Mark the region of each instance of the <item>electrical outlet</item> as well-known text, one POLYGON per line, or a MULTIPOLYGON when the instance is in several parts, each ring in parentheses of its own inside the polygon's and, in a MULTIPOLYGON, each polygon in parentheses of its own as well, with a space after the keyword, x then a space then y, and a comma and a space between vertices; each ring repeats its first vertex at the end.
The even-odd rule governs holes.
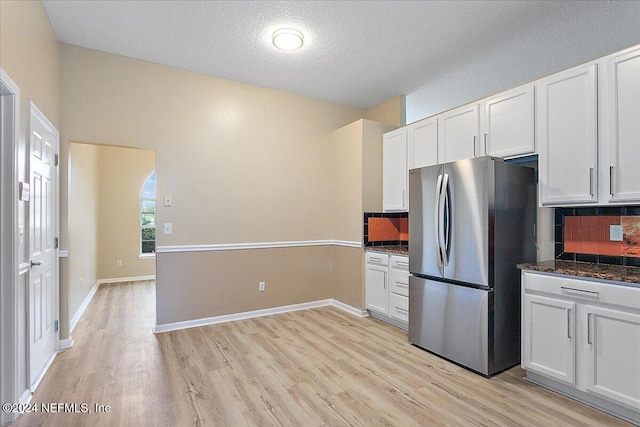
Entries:
POLYGON ((610 241, 622 241, 623 239, 623 235, 622 226, 620 225, 610 225, 610 241))
POLYGON ((164 223, 163 226, 163 231, 165 235, 171 235, 172 233, 172 223, 164 223))
POLYGON ((172 196, 170 195, 165 195, 164 198, 164 206, 167 207, 172 207, 172 196))
POLYGON ((265 291, 265 282, 259 282, 259 291, 261 292, 265 291))
POLYGON ((117 260, 116 264, 117 264, 118 267, 121 267, 122 265, 122 260, 117 260))

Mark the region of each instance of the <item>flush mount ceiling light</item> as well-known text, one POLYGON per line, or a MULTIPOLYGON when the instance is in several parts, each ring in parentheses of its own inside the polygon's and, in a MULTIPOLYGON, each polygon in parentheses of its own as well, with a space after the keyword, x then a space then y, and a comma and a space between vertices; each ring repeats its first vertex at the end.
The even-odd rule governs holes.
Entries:
POLYGON ((299 31, 294 29, 286 28, 275 30, 272 36, 272 41, 274 45, 278 48, 282 50, 294 50, 298 49, 302 46, 304 42, 304 38, 303 34, 299 31))

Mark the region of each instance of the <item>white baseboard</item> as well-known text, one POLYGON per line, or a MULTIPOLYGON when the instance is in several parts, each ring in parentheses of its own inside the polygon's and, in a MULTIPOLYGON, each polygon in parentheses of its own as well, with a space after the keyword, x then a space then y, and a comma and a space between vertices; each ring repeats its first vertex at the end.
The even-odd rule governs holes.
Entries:
POLYGON ((71 333, 77 324, 96 292, 99 286, 100 282, 98 280, 94 285, 88 294, 75 314, 70 321, 69 326, 69 335, 71 333))
POLYGON ((103 279, 98 280, 97 283, 98 285, 116 283, 121 283, 139 281, 156 280, 156 275, 149 275, 147 276, 124 277, 117 278, 103 279))
POLYGON ((366 317, 368 312, 360 310, 334 299, 327 299, 303 303, 238 313, 213 317, 196 319, 154 326, 153 333, 160 333, 216 324, 265 316, 327 306, 333 306, 359 317, 366 317))
POLYGON ((64 351, 73 347, 74 341, 71 335, 69 335, 69 338, 59 340, 59 350, 60 352, 64 351))
POLYGON ((357 317, 368 317, 369 315, 367 311, 365 310, 361 310, 342 302, 335 299, 331 299, 331 305, 357 317))

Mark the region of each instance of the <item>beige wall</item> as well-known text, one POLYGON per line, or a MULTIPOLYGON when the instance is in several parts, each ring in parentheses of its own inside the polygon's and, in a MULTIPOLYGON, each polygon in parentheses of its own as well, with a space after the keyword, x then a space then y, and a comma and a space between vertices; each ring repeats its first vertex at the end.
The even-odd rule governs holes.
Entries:
POLYGON ((70 194, 74 195, 69 204, 69 270, 68 311, 70 319, 74 316, 98 279, 98 221, 99 213, 98 202, 99 180, 99 147, 93 145, 77 144, 70 144, 70 194))
MULTIPOLYGON (((329 144, 332 150, 333 204, 333 239, 363 243, 363 211, 382 211, 382 139, 384 133, 395 128, 392 126, 363 119, 343 127, 331 133, 329 137, 329 144)), ((332 294, 334 298, 353 307, 364 309, 363 252, 361 248, 341 247, 334 247, 332 254, 333 271, 332 276, 332 294)))
MULTIPOLYGON (((70 45, 61 44, 61 137, 63 146, 74 141, 152 149, 156 151, 158 196, 173 195, 173 208, 158 207, 158 223, 172 222, 173 236, 158 235, 158 246, 332 239, 332 152, 327 142, 328 133, 362 117, 365 111, 309 98, 257 87, 70 45)), ((258 289, 254 278, 262 275, 250 252, 241 251, 228 255, 241 260, 232 265, 217 261, 224 255, 217 252, 174 254, 158 254, 157 289, 157 323, 185 320, 185 316, 209 317, 221 314, 219 297, 236 286, 214 278, 234 277, 234 281, 258 289), (197 296, 199 310, 192 310, 193 296, 197 296), (213 276, 208 275, 210 265, 218 266, 213 276)), ((325 255, 311 258, 312 267, 298 262, 286 262, 287 275, 309 280, 308 269, 328 269, 326 287, 302 286, 291 280, 282 280, 283 297, 262 295, 268 306, 288 304, 330 296, 331 258, 329 247, 325 255)), ((259 250, 266 266, 282 261, 279 249, 259 250)), ((291 253, 310 254, 308 248, 293 248, 291 253)), ((242 309, 260 308, 254 304, 247 304, 242 309)))
MULTIPOLYGON (((59 61, 59 44, 55 36, 47 15, 40 1, 0 1, 0 66, 20 89, 20 129, 18 161, 18 180, 27 181, 27 174, 25 152, 27 132, 27 100, 32 100, 54 126, 59 127, 60 74, 59 61)), ((26 308, 27 300, 25 292, 18 292, 19 311, 18 316, 18 376, 17 383, 19 395, 27 389, 26 378, 28 368, 26 346, 26 308)), ((19 225, 26 226, 27 220, 26 203, 19 202, 19 225)), ((27 290, 26 274, 22 274, 15 289, 27 290)), ((19 245, 19 262, 26 262, 27 258, 25 245, 19 245)), ((61 281, 66 279, 66 259, 62 259, 60 265, 61 281)), ((66 303, 61 301, 60 311, 63 316, 66 312, 66 303)), ((3 351, 9 349, 9 343, 3 343, 3 351)))
POLYGON ((332 262, 332 248, 328 246, 313 247, 174 253, 157 253, 157 275, 163 279, 164 287, 159 280, 156 290, 157 300, 156 320, 158 325, 182 321, 243 312, 331 298, 332 262), (259 281, 265 281, 265 292, 258 292, 259 281))
POLYGON ((330 144, 332 149, 333 205, 333 230, 332 235, 334 239, 356 242, 362 242, 362 155, 363 119, 332 132, 330 138, 330 144))
POLYGON ((155 275, 155 258, 139 259, 140 251, 140 203, 141 189, 147 179, 155 171, 155 152, 147 150, 100 146, 98 161, 99 170, 98 207, 99 214, 98 223, 98 279, 112 279, 155 275), (117 260, 122 260, 122 265, 117 267, 117 260))
POLYGON ((396 96, 366 111, 365 118, 371 120, 397 127, 401 127, 406 125, 406 101, 405 96, 396 96))

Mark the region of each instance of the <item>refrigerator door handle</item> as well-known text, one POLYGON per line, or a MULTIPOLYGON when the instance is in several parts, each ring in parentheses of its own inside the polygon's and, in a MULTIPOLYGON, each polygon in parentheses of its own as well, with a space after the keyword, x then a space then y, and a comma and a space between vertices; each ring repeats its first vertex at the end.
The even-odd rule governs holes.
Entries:
POLYGON ((447 267, 448 263, 446 251, 445 218, 447 203, 446 199, 448 182, 448 174, 444 173, 441 185, 440 186, 440 191, 438 199, 438 212, 437 214, 439 226, 438 231, 438 241, 440 257, 443 267, 447 267))
POLYGON ((436 186, 435 208, 434 221, 435 229, 435 233, 437 237, 437 246, 438 266, 441 271, 443 267, 442 251, 441 234, 440 236, 441 225, 440 221, 441 217, 439 213, 440 211, 440 202, 442 190, 443 175, 439 173, 436 186))
POLYGON ((442 193, 444 197, 444 205, 445 207, 443 217, 443 223, 442 225, 444 237, 442 250, 443 254, 444 265, 446 268, 449 264, 450 249, 451 241, 452 216, 451 201, 449 179, 449 175, 445 174, 443 182, 443 186, 442 193))

